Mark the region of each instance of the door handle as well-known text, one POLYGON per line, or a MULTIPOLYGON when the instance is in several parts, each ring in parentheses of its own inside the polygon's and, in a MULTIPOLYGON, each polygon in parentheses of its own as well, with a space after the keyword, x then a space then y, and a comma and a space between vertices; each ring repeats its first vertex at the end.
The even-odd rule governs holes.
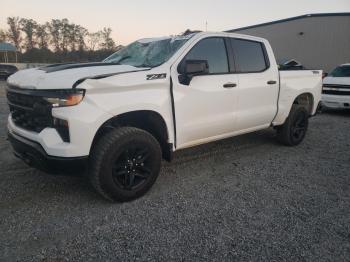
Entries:
POLYGON ((229 83, 231 82, 224 84, 223 87, 226 88, 232 88, 237 86, 237 84, 235 83, 229 83))
POLYGON ((271 80, 267 82, 267 84, 272 85, 277 83, 277 81, 273 80, 271 80))

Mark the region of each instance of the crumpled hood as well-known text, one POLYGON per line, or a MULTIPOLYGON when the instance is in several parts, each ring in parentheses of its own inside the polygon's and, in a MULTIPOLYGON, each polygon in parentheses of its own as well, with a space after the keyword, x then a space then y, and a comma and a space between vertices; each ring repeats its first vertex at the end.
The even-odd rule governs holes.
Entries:
POLYGON ((31 89, 71 89, 74 83, 83 78, 93 77, 99 75, 124 73, 145 70, 145 68, 138 68, 127 65, 110 65, 95 63, 97 64, 78 64, 56 65, 40 68, 28 69, 19 71, 8 78, 8 84, 22 88, 31 89))

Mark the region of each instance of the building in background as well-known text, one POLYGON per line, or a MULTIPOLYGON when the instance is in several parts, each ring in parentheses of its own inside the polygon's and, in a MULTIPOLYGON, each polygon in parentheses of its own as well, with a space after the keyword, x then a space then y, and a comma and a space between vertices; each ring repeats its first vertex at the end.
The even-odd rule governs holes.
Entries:
POLYGON ((277 60, 293 59, 298 61, 307 68, 312 69, 321 69, 328 72, 335 68, 337 65, 350 62, 350 13, 328 13, 326 14, 312 14, 295 17, 231 30, 227 31, 242 34, 246 34, 265 38, 269 40, 275 53, 277 60))
POLYGON ((2 56, 4 57, 0 57, 0 61, 2 62, 2 61, 6 63, 10 62, 9 58, 9 54, 13 53, 15 57, 15 61, 11 61, 17 63, 17 51, 15 46, 9 43, 1 42, 0 43, 0 54, 4 55, 2 56))

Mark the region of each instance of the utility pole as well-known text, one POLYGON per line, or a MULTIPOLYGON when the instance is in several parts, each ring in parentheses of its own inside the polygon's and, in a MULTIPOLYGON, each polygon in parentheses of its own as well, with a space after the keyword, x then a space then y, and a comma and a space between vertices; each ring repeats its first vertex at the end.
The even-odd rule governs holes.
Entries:
POLYGON ((205 25, 205 31, 207 31, 208 23, 206 20, 205 25))

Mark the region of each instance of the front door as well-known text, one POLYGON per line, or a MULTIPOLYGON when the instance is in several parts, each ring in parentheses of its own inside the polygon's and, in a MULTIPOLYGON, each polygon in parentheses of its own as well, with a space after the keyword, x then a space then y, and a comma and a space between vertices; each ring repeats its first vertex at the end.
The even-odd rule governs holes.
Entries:
POLYGON ((172 66, 173 91, 175 108, 177 139, 177 148, 182 148, 214 140, 223 135, 233 132, 235 126, 237 99, 237 91, 238 82, 237 75, 230 73, 230 66, 228 60, 226 44, 224 38, 218 37, 212 37, 199 40, 191 49, 182 60, 208 60, 209 70, 208 74, 193 77, 188 86, 180 83, 177 70, 177 66, 172 66))

